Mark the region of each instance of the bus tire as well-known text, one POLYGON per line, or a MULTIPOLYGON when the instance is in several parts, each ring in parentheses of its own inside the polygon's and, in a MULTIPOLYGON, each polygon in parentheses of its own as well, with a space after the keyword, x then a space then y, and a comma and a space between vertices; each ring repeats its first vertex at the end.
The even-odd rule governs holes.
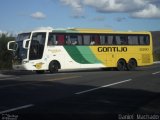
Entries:
POLYGON ((124 59, 120 59, 117 63, 117 70, 120 71, 125 71, 127 68, 126 63, 124 59))
POLYGON ((137 63, 135 59, 130 59, 127 65, 127 69, 131 71, 134 71, 136 69, 137 65, 137 63))
POLYGON ((50 73, 57 73, 59 68, 59 63, 56 61, 51 61, 49 65, 49 69, 50 73))

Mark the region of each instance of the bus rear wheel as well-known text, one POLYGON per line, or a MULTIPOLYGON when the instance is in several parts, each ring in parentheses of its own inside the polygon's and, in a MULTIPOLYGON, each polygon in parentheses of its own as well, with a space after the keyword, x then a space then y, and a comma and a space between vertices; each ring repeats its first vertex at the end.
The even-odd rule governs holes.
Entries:
POLYGON ((121 59, 120 59, 117 64, 117 70, 120 71, 125 71, 127 69, 125 60, 121 59))
POLYGON ((58 62, 54 61, 51 61, 49 65, 49 69, 50 73, 57 73, 59 68, 59 66, 58 62))
POLYGON ((127 65, 127 69, 131 71, 135 70, 137 66, 137 64, 136 60, 132 59, 130 59, 127 65))

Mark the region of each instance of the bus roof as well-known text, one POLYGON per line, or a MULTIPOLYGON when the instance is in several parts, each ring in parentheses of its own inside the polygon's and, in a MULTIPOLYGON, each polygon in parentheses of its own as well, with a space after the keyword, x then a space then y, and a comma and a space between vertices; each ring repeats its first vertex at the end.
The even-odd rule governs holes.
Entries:
POLYGON ((112 32, 112 30, 102 29, 98 29, 84 28, 69 28, 67 29, 55 29, 51 32, 60 33, 62 32, 63 33, 103 33, 112 32))
POLYGON ((124 34, 124 33, 127 34, 150 34, 150 32, 144 31, 114 31, 110 29, 99 29, 85 28, 70 28, 66 29, 53 29, 52 32, 55 33, 94 33, 92 34, 96 33, 94 34, 99 33, 103 33, 101 34, 109 33, 124 34))

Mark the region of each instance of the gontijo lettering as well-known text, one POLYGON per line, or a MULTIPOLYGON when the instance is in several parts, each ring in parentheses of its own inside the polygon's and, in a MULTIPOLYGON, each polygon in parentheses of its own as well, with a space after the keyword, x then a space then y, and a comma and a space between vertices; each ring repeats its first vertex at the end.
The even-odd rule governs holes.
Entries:
POLYGON ((127 52, 127 47, 98 47, 98 52, 127 52))

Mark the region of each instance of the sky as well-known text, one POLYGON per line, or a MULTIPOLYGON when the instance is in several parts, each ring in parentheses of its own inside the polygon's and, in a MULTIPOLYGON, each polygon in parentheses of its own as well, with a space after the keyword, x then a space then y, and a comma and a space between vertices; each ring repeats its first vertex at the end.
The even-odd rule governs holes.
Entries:
POLYGON ((160 0, 1 0, 0 5, 0 33, 3 32, 16 33, 41 28, 95 28, 110 29, 120 31, 160 31, 160 0))

